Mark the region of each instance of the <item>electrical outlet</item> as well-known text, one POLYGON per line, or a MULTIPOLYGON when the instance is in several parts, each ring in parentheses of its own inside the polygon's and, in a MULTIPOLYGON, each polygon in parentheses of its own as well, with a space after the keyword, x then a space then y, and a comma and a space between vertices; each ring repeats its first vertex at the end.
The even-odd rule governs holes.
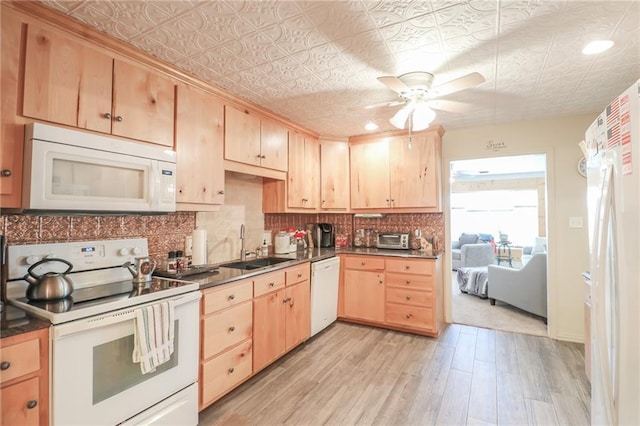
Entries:
POLYGON ((572 228, 583 228, 583 218, 581 217, 570 217, 569 220, 569 227, 572 228))
POLYGON ((188 256, 192 256, 192 247, 193 245, 192 240, 192 236, 186 236, 185 239, 185 255, 188 256))

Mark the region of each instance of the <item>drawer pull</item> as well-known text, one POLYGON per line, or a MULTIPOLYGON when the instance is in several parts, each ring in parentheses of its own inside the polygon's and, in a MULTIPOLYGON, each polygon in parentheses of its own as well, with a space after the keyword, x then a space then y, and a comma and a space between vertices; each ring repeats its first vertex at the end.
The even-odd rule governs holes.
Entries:
POLYGON ((233 300, 235 299, 235 295, 233 294, 232 294, 228 296, 228 300, 233 300))
POLYGON ((410 265, 405 265, 405 270, 410 270, 410 265))
POLYGON ((410 296, 406 296, 406 300, 411 300, 411 297, 410 296))
POLYGON ((285 298, 283 301, 284 304, 289 303, 287 302, 291 301, 291 297, 287 297, 289 298, 285 298))
POLYGON ((410 280, 406 280, 405 283, 408 285, 410 285, 411 281, 410 280))
POLYGON ((232 367, 228 369, 229 374, 231 374, 235 371, 233 367, 232 367))
POLYGON ((233 326, 229 327, 229 332, 233 332, 235 331, 235 327, 233 326))
POLYGON ((274 287, 275 286, 275 282, 270 282, 269 285, 269 287, 274 287))
POLYGON ((11 365, 11 362, 7 361, 2 361, 4 362, 0 363, 0 370, 4 370, 2 371, 9 369, 11 365))
POLYGON ((379 280, 379 284, 383 284, 385 282, 383 280, 379 280))
POLYGON ((407 314, 406 317, 408 319, 412 318, 413 315, 411 314, 407 314))
POLYGON ((28 409, 32 409, 36 407, 38 403, 37 400, 29 400, 26 405, 28 409))
POLYGON ((303 276, 302 273, 298 273, 297 278, 301 278, 303 276))
POLYGON ((363 261, 361 262, 361 266, 365 266, 366 263, 363 261))
POLYGON ((1 172, 2 177, 7 177, 11 176, 12 173, 10 169, 3 169, 1 172))

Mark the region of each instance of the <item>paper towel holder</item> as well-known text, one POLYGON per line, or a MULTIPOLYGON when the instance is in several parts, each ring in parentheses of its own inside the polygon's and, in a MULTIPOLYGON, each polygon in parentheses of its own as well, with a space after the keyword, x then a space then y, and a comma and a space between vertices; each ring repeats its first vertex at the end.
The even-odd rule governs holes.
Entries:
POLYGON ((206 265, 208 257, 207 242, 207 230, 196 227, 192 233, 192 266, 206 265))

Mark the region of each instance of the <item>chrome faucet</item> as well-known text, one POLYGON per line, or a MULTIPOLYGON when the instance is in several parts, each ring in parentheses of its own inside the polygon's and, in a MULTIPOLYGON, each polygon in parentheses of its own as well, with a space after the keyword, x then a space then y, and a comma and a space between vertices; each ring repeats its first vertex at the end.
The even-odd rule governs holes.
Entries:
POLYGON ((245 238, 246 240, 245 226, 243 223, 241 226, 240 234, 241 246, 240 257, 241 261, 245 261, 246 260, 246 256, 247 254, 245 250, 245 238))

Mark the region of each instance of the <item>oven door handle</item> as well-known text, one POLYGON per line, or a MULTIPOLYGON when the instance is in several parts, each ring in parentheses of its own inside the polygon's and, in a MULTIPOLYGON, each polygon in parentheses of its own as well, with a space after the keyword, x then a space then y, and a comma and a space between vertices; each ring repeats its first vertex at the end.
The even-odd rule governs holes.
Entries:
MULTIPOLYGON (((111 313, 105 314, 70 322, 52 327, 52 339, 55 340, 62 337, 97 328, 115 324, 131 320, 136 318, 136 311, 141 308, 155 304, 167 300, 172 300, 175 308, 190 302, 197 302, 201 297, 201 291, 194 291, 168 299, 162 299, 151 302, 122 309, 111 313)), ((196 309, 199 307, 196 303, 196 309)))

